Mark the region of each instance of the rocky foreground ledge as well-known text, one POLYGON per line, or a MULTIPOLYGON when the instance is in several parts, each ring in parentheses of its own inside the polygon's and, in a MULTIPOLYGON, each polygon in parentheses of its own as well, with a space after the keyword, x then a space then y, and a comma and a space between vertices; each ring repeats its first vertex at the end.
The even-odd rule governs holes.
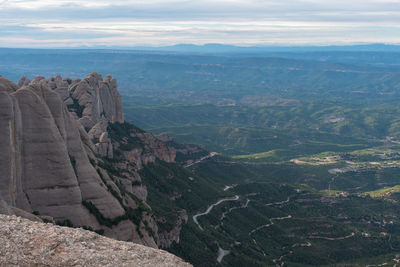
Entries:
POLYGON ((81 229, 76 229, 31 221, 15 216, 0 215, 0 266, 186 266, 192 266, 181 259, 165 251, 154 249, 137 244, 110 239, 89 231, 81 229))

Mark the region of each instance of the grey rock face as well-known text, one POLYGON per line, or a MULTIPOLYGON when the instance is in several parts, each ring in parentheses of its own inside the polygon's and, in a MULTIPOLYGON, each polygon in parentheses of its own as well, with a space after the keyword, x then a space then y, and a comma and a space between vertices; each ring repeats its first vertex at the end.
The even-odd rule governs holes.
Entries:
MULTIPOLYGON (((15 208, 30 213, 35 212, 58 221, 70 220, 74 226, 89 226, 95 229, 103 229, 107 236, 156 246, 152 237, 145 233, 139 236, 135 228, 141 228, 124 217, 127 208, 136 209, 135 203, 122 204, 121 194, 111 178, 105 185, 106 174, 100 176, 102 169, 96 164, 99 160, 95 155, 99 152, 104 156, 112 157, 112 144, 106 133, 108 122, 123 120, 122 110, 118 110, 120 103, 120 97, 117 91, 115 80, 109 77, 104 82, 97 74, 93 74, 87 79, 73 82, 60 77, 47 81, 42 77, 37 77, 27 86, 20 87, 0 76, 0 150, 0 194, 2 198, 0 211, 9 214, 17 214, 15 208), (73 113, 69 112, 64 102, 78 91, 81 85, 82 98, 72 98, 85 106, 84 113, 90 123, 99 124, 98 144, 93 144, 89 135, 81 124, 81 118, 77 120, 73 113), (107 104, 105 97, 119 98, 119 104, 107 104), (102 216, 109 222, 113 222, 117 218, 122 218, 111 225, 100 220, 98 216, 102 216), (89 90, 98 91, 91 100, 87 96, 94 92, 89 90), (90 209, 82 203, 90 203, 96 210, 90 209), (92 103, 98 104, 95 108, 92 103), (70 88, 77 85, 75 89, 70 88)), ((150 216, 147 221, 152 221, 150 216)))
POLYGON ((156 240, 159 246, 168 247, 174 242, 179 242, 182 225, 187 223, 187 215, 184 210, 179 213, 179 219, 172 231, 158 233, 157 223, 166 218, 156 218, 146 201, 148 195, 146 186, 142 183, 139 171, 146 165, 160 160, 171 163, 176 162, 177 155, 187 155, 199 153, 199 148, 182 145, 175 147, 169 137, 155 137, 128 123, 124 123, 121 99, 117 89, 117 81, 108 75, 104 80, 100 74, 91 73, 88 78, 73 80, 59 76, 47 80, 39 75, 30 82, 25 76, 17 85, 0 76, 0 166, 0 213, 19 215, 29 219, 71 223, 75 226, 84 226, 103 231, 106 236, 121 240, 144 244, 153 247, 157 247, 156 240))
MULTIPOLYGON (((70 103, 72 102, 81 109, 79 112, 75 112, 81 123, 86 129, 90 129, 103 118, 112 123, 117 122, 123 123, 124 122, 121 97, 117 89, 117 81, 109 75, 103 80, 101 75, 97 73, 91 73, 88 78, 78 81, 73 82, 71 86, 68 87, 69 97, 63 100, 70 103)), ((65 85, 56 84, 56 88, 57 92, 64 92, 65 85)))
POLYGON ((29 85, 30 81, 31 83, 30 79, 25 76, 24 76, 18 81, 17 85, 18 83, 18 88, 22 88, 21 87, 29 85))
POLYGON ((7 93, 15 92, 18 88, 18 86, 4 77, 0 76, 0 92, 9 92, 7 93))
POLYGON ((14 215, 14 213, 9 205, 2 199, 1 194, 0 196, 0 214, 13 215, 14 215))
POLYGON ((113 158, 112 152, 113 148, 111 143, 104 135, 107 131, 108 123, 113 123, 117 122, 122 123, 124 122, 121 97, 117 89, 117 81, 109 75, 103 80, 101 74, 95 73, 91 73, 88 78, 81 80, 62 79, 61 76, 48 79, 48 84, 51 89, 58 93, 62 100, 75 115, 75 117, 89 134, 90 139, 95 142, 95 151, 99 156, 113 158), (98 140, 103 135, 103 141, 98 140))

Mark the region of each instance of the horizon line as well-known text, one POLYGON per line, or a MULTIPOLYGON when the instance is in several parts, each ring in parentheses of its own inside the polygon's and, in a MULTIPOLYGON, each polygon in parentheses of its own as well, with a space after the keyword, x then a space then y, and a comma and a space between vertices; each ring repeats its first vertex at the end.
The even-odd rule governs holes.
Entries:
POLYGON ((60 47, 54 46, 32 47, 27 46, 25 47, 0 46, 0 49, 14 49, 51 50, 90 50, 94 49, 103 50, 110 50, 114 49, 119 50, 130 50, 153 49, 176 48, 183 47, 181 48, 190 47, 195 48, 220 47, 233 48, 246 49, 257 48, 261 49, 266 48, 333 48, 337 47, 340 48, 363 47, 373 46, 388 47, 400 47, 400 43, 379 43, 372 42, 370 43, 364 42, 360 43, 338 44, 269 44, 261 45, 257 44, 253 45, 242 45, 222 43, 206 43, 202 44, 188 43, 181 43, 166 45, 144 45, 124 46, 114 45, 108 46, 104 45, 82 46, 66 46, 60 47))

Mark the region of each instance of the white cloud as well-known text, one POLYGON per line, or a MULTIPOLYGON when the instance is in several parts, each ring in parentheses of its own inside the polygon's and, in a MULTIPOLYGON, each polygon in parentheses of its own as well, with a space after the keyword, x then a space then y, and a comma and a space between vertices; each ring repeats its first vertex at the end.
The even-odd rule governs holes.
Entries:
POLYGON ((60 7, 76 6, 88 8, 97 7, 105 7, 111 5, 105 1, 93 1, 71 0, 3 0, 0 4, 1 8, 7 8, 24 9, 28 10, 47 9, 51 8, 60 7))
POLYGON ((334 1, 320 0, 206 0, 191 1, 185 0, 116 0, 112 1, 74 0, 0 0, 0 46, 40 45, 44 46, 59 45, 80 45, 84 43, 91 45, 134 45, 153 44, 158 45, 180 43, 196 43, 200 44, 209 42, 241 44, 327 44, 373 42, 400 43, 400 0, 338 0, 334 1))

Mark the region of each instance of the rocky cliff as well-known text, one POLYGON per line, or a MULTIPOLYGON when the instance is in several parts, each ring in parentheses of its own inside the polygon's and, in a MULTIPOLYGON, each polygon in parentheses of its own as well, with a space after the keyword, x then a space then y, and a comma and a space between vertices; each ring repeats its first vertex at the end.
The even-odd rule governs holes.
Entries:
POLYGON ((101 232, 110 237, 142 243, 155 247, 154 238, 141 225, 145 220, 155 234, 157 231, 150 214, 141 209, 140 219, 134 221, 126 214, 132 210, 136 210, 141 203, 124 201, 112 188, 117 187, 104 169, 97 165, 102 162, 97 156, 96 148, 86 130, 101 120, 111 123, 122 119, 121 101, 112 78, 107 78, 105 82, 97 81, 101 78, 92 74, 87 81, 72 83, 68 90, 72 97, 79 87, 86 92, 76 99, 86 99, 84 112, 85 115, 79 118, 69 111, 63 102, 71 100, 59 98, 65 93, 60 88, 69 83, 61 81, 61 87, 53 91, 51 80, 47 81, 40 77, 36 78, 26 86, 19 87, 3 78, 1 79, 0 106, 0 146, 3 152, 0 156, 0 190, 2 198, 7 204, 29 212, 51 217, 56 222, 87 227, 101 232), (101 97, 106 90, 110 91, 108 96, 120 104, 109 105, 101 97), (86 95, 90 95, 98 103, 95 109, 86 95), (92 91, 85 87, 81 83, 93 84, 92 91))
POLYGON ((116 239, 134 242, 154 247, 159 243, 157 224, 151 208, 146 202, 148 192, 138 172, 144 165, 158 161, 175 162, 178 154, 183 158, 205 152, 196 147, 175 145, 169 140, 165 142, 129 124, 124 122, 121 101, 116 80, 108 75, 104 80, 100 74, 91 73, 88 78, 81 80, 64 79, 59 76, 47 80, 40 76, 30 80, 24 77, 16 84, 0 76, 0 160, 0 197, 3 213, 12 214, 22 214, 33 219, 42 219, 60 224, 84 227, 116 239))
POLYGON ((36 222, 18 218, 14 216, 10 216, 0 215, 0 266, 172 266, 191 266, 175 256, 164 251, 126 242, 117 241, 80 229, 74 229, 36 222))

